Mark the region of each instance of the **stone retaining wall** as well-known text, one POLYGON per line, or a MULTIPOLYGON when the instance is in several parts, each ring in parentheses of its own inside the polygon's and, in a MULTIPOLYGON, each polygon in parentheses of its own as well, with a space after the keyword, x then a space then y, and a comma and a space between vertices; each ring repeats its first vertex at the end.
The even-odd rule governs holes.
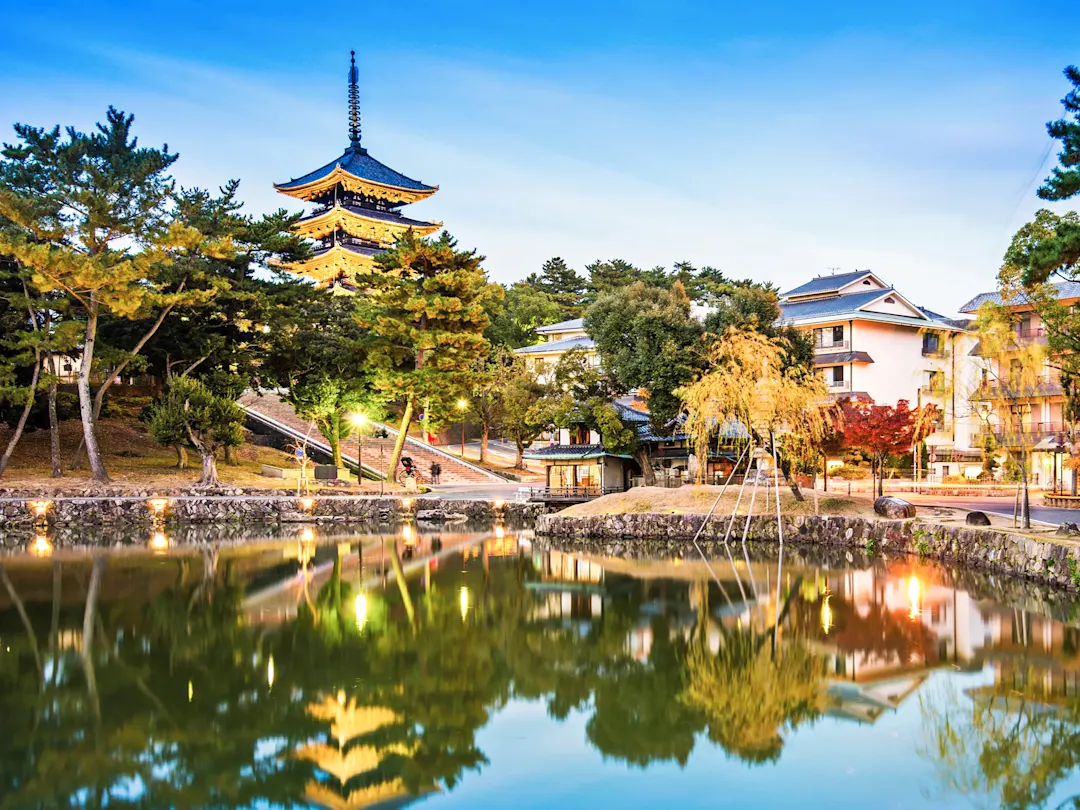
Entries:
MULTIPOLYGON (((913 520, 873 520, 851 517, 786 516, 782 524, 785 543, 835 546, 870 554, 908 554, 996 573, 1006 574, 1076 591, 1080 588, 1080 546, 1035 540, 996 529, 945 526, 913 520)), ((622 557, 685 556, 696 552, 690 543, 704 521, 704 515, 638 513, 581 517, 570 517, 554 514, 539 516, 536 525, 536 537, 556 542, 560 548, 622 557)), ((752 518, 749 533, 754 542, 776 543, 779 539, 776 518, 760 516, 752 518)), ((703 547, 722 541, 729 521, 726 517, 712 517, 699 540, 703 547)), ((731 535, 737 542, 742 538, 743 518, 731 535)))
MULTIPOLYGON (((448 500, 426 497, 413 498, 410 503, 400 497, 317 496, 311 510, 305 510, 296 496, 248 497, 188 497, 170 500, 163 516, 167 523, 320 522, 396 522, 414 516, 419 510, 431 510, 475 520, 492 520, 499 514, 511 521, 531 522, 543 508, 537 504, 507 502, 497 510, 492 501, 470 500, 448 500)), ((48 525, 70 527, 113 524, 127 525, 152 524, 155 515, 147 498, 60 498, 51 502, 47 512, 48 525)), ((36 521, 27 501, 0 502, 0 530, 31 527, 36 521)))

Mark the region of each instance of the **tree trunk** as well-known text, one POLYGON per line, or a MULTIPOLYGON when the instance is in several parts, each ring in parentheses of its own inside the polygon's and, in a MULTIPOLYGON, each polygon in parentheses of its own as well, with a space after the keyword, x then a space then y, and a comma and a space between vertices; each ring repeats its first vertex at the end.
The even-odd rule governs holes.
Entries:
POLYGON ((105 466, 96 435, 96 419, 94 413, 94 405, 90 390, 90 379, 98 317, 96 293, 91 293, 83 351, 77 382, 84 443, 93 481, 101 483, 108 483, 110 479, 105 466))
POLYGON ((656 477, 647 451, 644 446, 639 446, 634 453, 635 458, 638 462, 642 470, 643 481, 645 486, 656 486, 656 477))
POLYGON ((188 462, 188 458, 187 449, 181 444, 175 444, 174 447, 177 457, 176 469, 181 470, 186 470, 188 462))
POLYGON ((224 458, 223 459, 225 464, 231 466, 236 464, 236 463, 232 455, 232 449, 229 445, 225 445, 223 449, 224 458))
POLYGON ((399 428, 398 436, 396 438, 387 470, 387 479, 393 483, 396 479, 396 475, 397 469, 402 453, 408 431, 410 427, 414 410, 414 400, 410 397, 406 402, 399 428))
POLYGON ((56 478, 62 477, 62 467, 60 457, 59 431, 56 405, 57 391, 55 360, 50 353, 48 362, 51 378, 48 389, 48 411, 50 438, 50 449, 51 477, 56 478))
POLYGON ((15 429, 0 460, 0 477, 2 477, 5 470, 9 463, 16 445, 21 437, 35 400, 37 384, 40 376, 41 362, 41 352, 37 347, 34 351, 35 364, 25 404, 15 429))
POLYGON ((488 460, 488 445, 490 430, 488 423, 486 421, 482 423, 482 432, 480 448, 480 464, 485 464, 488 460))
POLYGON ((515 440, 516 450, 516 455, 514 469, 523 470, 527 469, 523 459, 524 447, 523 443, 519 440, 515 440))
POLYGON ((325 437, 330 446, 332 457, 332 463, 338 468, 343 467, 341 444, 341 416, 336 414, 329 418, 325 437))
POLYGON ((214 452, 200 448, 200 453, 202 461, 202 476, 199 482, 200 485, 211 487, 216 487, 219 483, 217 472, 216 460, 214 452))

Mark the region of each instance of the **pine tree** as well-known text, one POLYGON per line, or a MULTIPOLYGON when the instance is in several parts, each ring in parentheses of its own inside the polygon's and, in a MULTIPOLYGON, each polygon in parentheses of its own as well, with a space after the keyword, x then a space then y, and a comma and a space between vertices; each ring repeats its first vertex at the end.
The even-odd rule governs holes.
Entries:
POLYGON ((58 126, 49 131, 16 123, 17 145, 5 145, 0 166, 0 213, 13 227, 0 229, 0 254, 10 255, 29 271, 32 285, 43 293, 63 292, 84 322, 78 389, 83 436, 94 481, 109 481, 97 438, 95 410, 90 384, 101 318, 111 315, 130 319, 151 318, 151 326, 137 344, 140 349, 174 307, 197 296, 185 291, 189 274, 198 270, 196 262, 177 263, 177 259, 198 255, 228 255, 229 244, 205 239, 199 231, 178 220, 173 202, 175 185, 167 172, 178 157, 164 148, 141 148, 131 134, 133 117, 110 107, 104 124, 88 135, 69 127, 64 138, 58 126))
POLYGON ((402 403, 400 428, 387 471, 392 480, 418 403, 426 403, 426 409, 448 413, 455 399, 469 392, 474 378, 477 361, 489 354, 489 344, 483 333, 490 323, 489 313, 504 295, 500 285, 489 283, 476 250, 458 250, 456 241, 445 232, 435 239, 422 239, 409 230, 390 251, 377 257, 375 271, 358 281, 368 292, 358 300, 357 322, 375 336, 368 362, 375 374, 375 386, 390 400, 402 403))

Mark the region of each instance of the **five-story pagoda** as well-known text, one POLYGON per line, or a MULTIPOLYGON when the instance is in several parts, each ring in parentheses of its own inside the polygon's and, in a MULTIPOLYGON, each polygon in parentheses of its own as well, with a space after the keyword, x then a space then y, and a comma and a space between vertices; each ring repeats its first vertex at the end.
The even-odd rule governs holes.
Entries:
POLYGON ((362 145, 358 91, 358 72, 355 62, 355 52, 351 52, 351 63, 348 76, 349 130, 350 145, 340 157, 317 170, 275 187, 281 193, 318 204, 319 209, 297 222, 294 231, 315 241, 315 253, 310 259, 285 265, 286 269, 312 278, 321 285, 332 285, 345 290, 355 289, 354 279, 371 271, 374 257, 391 247, 397 239, 409 229, 420 235, 428 235, 441 228, 441 223, 418 221, 403 216, 399 210, 403 205, 421 200, 438 190, 405 176, 374 159, 362 145))

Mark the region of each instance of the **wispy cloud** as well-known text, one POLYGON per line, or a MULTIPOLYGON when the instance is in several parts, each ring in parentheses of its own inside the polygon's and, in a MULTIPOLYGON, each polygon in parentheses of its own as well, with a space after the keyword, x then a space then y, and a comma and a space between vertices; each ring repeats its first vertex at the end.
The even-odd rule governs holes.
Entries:
MULTIPOLYGON (((988 54, 899 51, 869 36, 844 35, 786 51, 776 42, 747 38, 712 58, 696 54, 676 64, 637 64, 630 56, 587 57, 578 64, 501 61, 497 67, 474 60, 414 54, 404 60, 362 59, 365 143, 379 159, 442 190, 410 212, 443 222, 462 242, 486 253, 491 274, 502 282, 520 278, 557 253, 579 267, 593 259, 621 256, 643 266, 688 260, 787 286, 829 267, 872 267, 920 301, 946 311, 991 284, 1008 236, 1033 210, 1032 168, 1047 147, 1041 124, 1057 113, 1058 65, 1050 56, 1004 67, 988 54)), ((298 61, 271 73, 130 51, 93 49, 94 69, 41 89, 38 79, 15 76, 0 107, 10 120, 90 126, 111 102, 136 113, 143 141, 168 143, 183 154, 177 174, 185 184, 212 186, 237 176, 252 211, 295 206, 271 187, 335 157, 345 145, 344 59, 336 73, 298 61)))

